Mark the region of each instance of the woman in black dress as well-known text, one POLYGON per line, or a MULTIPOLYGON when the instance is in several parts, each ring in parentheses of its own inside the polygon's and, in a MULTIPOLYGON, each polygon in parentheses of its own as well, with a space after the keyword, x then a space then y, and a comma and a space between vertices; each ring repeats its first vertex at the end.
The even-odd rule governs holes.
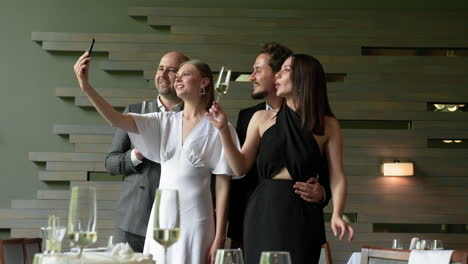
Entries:
POLYGON ((236 148, 228 129, 226 115, 217 103, 213 104, 209 114, 210 120, 220 131, 226 157, 235 174, 242 175, 249 171, 256 158, 260 183, 251 198, 245 216, 244 245, 246 264, 258 263, 262 251, 290 251, 293 264, 318 263, 322 244, 326 241, 322 207, 307 202, 295 195, 293 186, 295 181, 305 181, 311 177, 330 177, 334 208, 331 223, 334 234, 341 239, 349 231, 349 239, 353 239, 354 231, 342 218, 346 195, 346 177, 343 170, 342 151, 342 139, 340 127, 331 110, 328 102, 325 73, 319 61, 309 55, 297 54, 287 59, 276 76, 277 95, 285 98, 285 102, 279 111, 260 111, 254 114, 249 124, 246 140, 241 151, 236 148))

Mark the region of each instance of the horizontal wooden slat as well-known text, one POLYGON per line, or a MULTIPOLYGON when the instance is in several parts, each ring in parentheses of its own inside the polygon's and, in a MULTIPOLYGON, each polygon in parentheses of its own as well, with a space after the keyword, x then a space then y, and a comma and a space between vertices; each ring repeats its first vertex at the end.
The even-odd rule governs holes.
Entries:
POLYGON ((105 134, 109 135, 114 134, 115 130, 116 129, 107 125, 77 125, 57 124, 55 125, 54 126, 54 134, 105 134))
POLYGON ((110 145, 111 144, 101 144, 95 143, 89 144, 81 143, 75 145, 75 152, 95 153, 106 153, 109 151, 110 145))
MULTIPOLYGON (((17 208, 20 209, 68 209, 69 205, 69 200, 11 200, 11 207, 15 209, 17 208)), ((115 201, 97 201, 97 209, 111 210, 115 209, 116 203, 115 201)))
MULTIPOLYGON (((24 219, 46 219, 50 215, 55 215, 61 217, 61 219, 66 219, 68 216, 68 208, 64 209, 48 209, 50 210, 44 209, 0 209, 0 218, 4 218, 13 219, 17 218, 24 219)), ((98 210, 97 213, 99 219, 113 219, 115 216, 115 210, 98 210)))
POLYGON ((70 187, 81 186, 91 186, 95 187, 97 191, 120 191, 123 189, 123 185, 122 181, 117 181, 113 182, 109 181, 102 182, 98 181, 88 181, 86 182, 74 181, 70 183, 70 187))
MULTIPOLYGON (((143 101, 149 100, 153 98, 154 97, 139 97, 123 98, 119 98, 107 97, 105 98, 104 98, 109 104, 115 107, 123 108, 130 104, 133 104, 140 103, 143 101)), ((92 105, 88 98, 81 96, 77 96, 79 97, 75 97, 75 104, 76 106, 85 107, 91 107, 92 105)))
MULTIPOLYGON (((37 190, 37 199, 42 200, 62 200, 60 199, 69 200, 70 198, 70 191, 66 190, 37 190)), ((105 191, 99 190, 96 194, 96 199, 99 201, 114 201, 118 200, 120 196, 120 192, 118 191, 105 191)))
POLYGON ((466 222, 467 214, 454 215, 434 214, 401 214, 397 215, 387 214, 382 214, 362 213, 358 215, 359 222, 366 223, 409 223, 432 224, 462 224, 466 222))
POLYGON ((104 161, 105 155, 101 154, 93 153, 77 153, 57 152, 29 152, 29 160, 34 161, 60 161, 67 162, 71 161, 82 162, 95 162, 104 161))
POLYGON ((86 181, 87 179, 87 173, 83 171, 41 171, 37 174, 39 174, 39 180, 44 181, 86 181))
POLYGON ((69 140, 71 144, 72 143, 92 144, 96 143, 101 144, 111 143, 113 135, 96 135, 78 134, 70 134, 69 140))
MULTIPOLYGON (((156 89, 136 89, 130 88, 126 89, 120 88, 100 88, 95 90, 102 96, 105 97, 124 98, 135 97, 150 98, 154 98, 158 93, 156 89)), ((84 96, 84 93, 77 87, 73 88, 61 87, 55 89, 55 95, 58 97, 77 97, 84 96)))
POLYGON ((91 171, 102 172, 106 171, 104 164, 104 162, 66 162, 48 161, 46 164, 46 169, 50 171, 65 171, 63 170, 70 171, 91 171))
MULTIPOLYGON (((0 219, 0 228, 38 228, 38 229, 43 226, 47 226, 48 221, 47 217, 43 219, 0 219)), ((112 231, 115 227, 114 226, 113 220, 98 219, 100 220, 98 221, 97 222, 97 227, 95 227, 99 230, 112 229, 112 231)), ((66 225, 67 221, 66 219, 60 220, 63 221, 62 225, 66 225)))

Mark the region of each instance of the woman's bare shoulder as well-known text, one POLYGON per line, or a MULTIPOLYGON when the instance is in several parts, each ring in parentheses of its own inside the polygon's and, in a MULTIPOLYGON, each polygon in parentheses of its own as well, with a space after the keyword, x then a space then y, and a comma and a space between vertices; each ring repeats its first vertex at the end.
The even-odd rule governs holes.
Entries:
POLYGON ((262 110, 255 112, 255 113, 252 118, 253 119, 255 119, 257 121, 265 121, 270 119, 276 115, 276 112, 272 110, 262 110))
POLYGON ((340 125, 338 120, 334 117, 330 116, 325 116, 325 133, 328 134, 332 134, 341 131, 340 125))

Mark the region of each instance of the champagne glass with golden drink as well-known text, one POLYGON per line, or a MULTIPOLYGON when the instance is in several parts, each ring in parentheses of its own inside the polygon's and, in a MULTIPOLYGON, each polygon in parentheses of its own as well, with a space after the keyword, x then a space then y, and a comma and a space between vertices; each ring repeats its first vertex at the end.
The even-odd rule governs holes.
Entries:
POLYGON ((222 66, 219 73, 217 80, 217 82, 215 84, 215 89, 217 94, 216 101, 219 102, 220 96, 226 94, 227 94, 229 87, 231 75, 231 70, 227 69, 226 70, 224 66, 222 66))
POLYGON ((80 251, 78 257, 80 259, 84 248, 96 242, 97 241, 96 222, 96 214, 97 210, 96 199, 96 191, 94 187, 73 187, 71 191, 67 233, 67 237, 73 245, 79 247, 80 251))
POLYGON ((154 218, 153 239, 164 248, 164 264, 166 264, 167 249, 178 241, 180 233, 180 211, 178 190, 173 189, 158 189, 156 192, 154 206, 153 210, 154 218))

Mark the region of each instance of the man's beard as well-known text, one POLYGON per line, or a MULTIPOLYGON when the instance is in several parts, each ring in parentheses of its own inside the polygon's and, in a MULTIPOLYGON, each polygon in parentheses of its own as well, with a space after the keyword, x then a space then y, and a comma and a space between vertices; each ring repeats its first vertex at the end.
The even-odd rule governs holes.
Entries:
POLYGON ((156 88, 159 94, 165 98, 169 99, 173 99, 177 97, 177 96, 176 92, 174 88, 172 89, 168 88, 163 91, 160 89, 159 85, 156 85, 156 88))
POLYGON ((268 93, 265 91, 261 91, 263 92, 253 93, 251 94, 251 98, 255 100, 264 99, 267 95, 268 93))
POLYGON ((171 99, 177 98, 177 95, 175 91, 171 90, 167 90, 167 91, 163 93, 164 92, 159 92, 160 95, 164 97, 164 98, 171 99))

